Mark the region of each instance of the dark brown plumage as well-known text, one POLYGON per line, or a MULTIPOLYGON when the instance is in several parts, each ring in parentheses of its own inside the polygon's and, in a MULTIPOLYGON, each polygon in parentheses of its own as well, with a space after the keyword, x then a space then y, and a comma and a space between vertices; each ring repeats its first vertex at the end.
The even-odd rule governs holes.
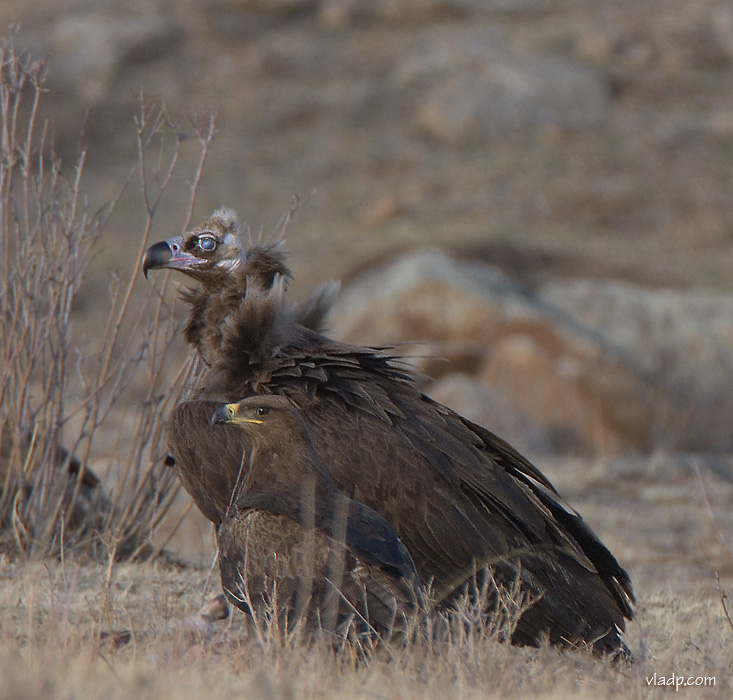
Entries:
MULTIPOLYGON (((203 224, 183 234, 153 245, 145 252, 141 268, 146 277, 149 270, 164 268, 178 270, 200 283, 200 287, 183 290, 182 297, 192 307, 184 333, 185 340, 192 345, 207 365, 213 364, 218 356, 222 339, 222 327, 232 309, 251 287, 270 291, 276 281, 284 285, 291 277, 281 239, 255 245, 246 250, 241 246, 239 230, 234 213, 225 207, 213 213, 203 224)), ((337 285, 332 282, 320 286, 306 303, 295 310, 298 323, 315 331, 322 330, 326 314, 330 307, 337 285)))
POLYGON ((319 459, 307 429, 294 405, 284 396, 254 396, 237 403, 223 405, 212 414, 212 425, 232 424, 243 433, 247 444, 242 483, 217 532, 221 577, 226 594, 240 609, 266 615, 277 609, 281 629, 289 630, 302 614, 310 630, 315 627, 344 636, 388 636, 403 629, 416 612, 418 577, 411 558, 392 526, 372 509, 340 494, 319 459))
POLYGON ((410 371, 383 350, 341 344, 302 326, 284 304, 277 274, 268 289, 266 279, 231 266, 227 283, 220 287, 196 273, 209 308, 220 308, 216 314, 204 313, 192 303, 188 338, 193 347, 208 354, 210 370, 191 401, 180 404, 171 417, 168 430, 170 446, 183 477, 190 479, 193 498, 208 501, 208 516, 216 523, 223 518, 246 444, 237 432, 214 432, 207 422, 213 404, 261 394, 283 394, 296 406, 331 477, 343 494, 372 508, 392 524, 409 551, 422 581, 432 581, 434 590, 447 604, 484 565, 496 580, 509 586, 517 579, 522 590, 537 601, 519 619, 512 641, 532 645, 546 636, 556 644, 588 644, 599 652, 616 652, 624 648, 618 634, 632 615, 633 592, 628 575, 576 512, 567 506, 541 472, 501 439, 418 392, 410 371), (204 339, 217 336, 216 347, 204 339))
MULTIPOLYGON (((142 270, 146 277, 150 269, 178 269, 199 283, 199 287, 182 289, 181 295, 191 308, 183 336, 193 348, 200 363, 194 368, 198 386, 205 386, 209 368, 220 358, 223 326, 229 315, 249 289, 270 290, 274 284, 284 286, 291 277, 280 235, 244 250, 241 241, 241 233, 233 211, 221 207, 199 226, 148 248, 142 260, 142 270)), ((218 439, 213 446, 215 451, 223 434, 228 437, 221 441, 222 454, 216 459, 198 457, 201 446, 195 435, 190 443, 185 440, 170 440, 171 451, 166 460, 166 466, 176 468, 182 483, 204 515, 217 525, 229 502, 242 456, 240 432, 224 425, 218 432, 218 439)), ((316 331, 322 329, 338 285, 330 281, 318 287, 305 303, 291 310, 299 324, 316 331)), ((208 426, 209 417, 221 401, 182 403, 175 413, 182 424, 208 426)), ((227 400, 231 401, 240 397, 228 395, 227 400)))

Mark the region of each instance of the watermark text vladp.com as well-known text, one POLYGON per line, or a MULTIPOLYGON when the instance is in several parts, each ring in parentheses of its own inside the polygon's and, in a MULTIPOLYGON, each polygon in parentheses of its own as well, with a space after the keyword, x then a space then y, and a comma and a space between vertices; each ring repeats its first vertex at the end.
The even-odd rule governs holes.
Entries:
POLYGON ((647 686, 672 686, 677 692, 680 688, 689 687, 707 687, 716 686, 716 678, 713 676, 686 676, 673 673, 667 676, 654 673, 653 676, 647 676, 645 679, 647 686))

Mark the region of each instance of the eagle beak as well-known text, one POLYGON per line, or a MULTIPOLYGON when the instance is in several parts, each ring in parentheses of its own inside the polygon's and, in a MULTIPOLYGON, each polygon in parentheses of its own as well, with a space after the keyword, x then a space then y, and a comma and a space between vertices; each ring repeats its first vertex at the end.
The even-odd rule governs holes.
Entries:
POLYGON ((239 414, 239 406, 236 402, 220 406, 212 415, 210 421, 211 425, 224 424, 237 424, 246 423, 261 424, 263 421, 256 419, 244 417, 239 414))
POLYGON ((236 415, 238 408, 237 404, 226 404, 219 407, 212 415, 210 419, 211 425, 224 424, 231 422, 232 418, 236 415))
POLYGON ((147 279, 148 270, 162 268, 176 269, 185 271, 202 264, 206 261, 191 254, 183 251, 183 240, 182 236, 176 236, 163 242, 157 243, 149 247, 143 256, 142 265, 143 273, 147 279))

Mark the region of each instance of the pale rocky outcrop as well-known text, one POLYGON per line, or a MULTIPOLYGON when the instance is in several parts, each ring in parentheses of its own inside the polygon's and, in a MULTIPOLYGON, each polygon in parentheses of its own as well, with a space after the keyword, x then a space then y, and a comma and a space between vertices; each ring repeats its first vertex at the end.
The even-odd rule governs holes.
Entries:
MULTIPOLYGON (((522 414, 543 428, 540 432, 555 448, 609 453, 653 449, 660 446, 690 449, 720 449, 731 447, 725 417, 733 414, 722 377, 733 377, 733 329, 731 301, 713 293, 655 290, 604 281, 557 281, 532 291, 488 265, 452 259, 438 249, 415 253, 366 273, 347 287, 334 315, 335 333, 349 341, 370 344, 411 344, 400 348, 426 374, 436 379, 460 371, 476 384, 498 392, 492 404, 503 401, 507 415, 522 414)), ((468 415, 474 410, 499 435, 501 409, 483 410, 484 396, 464 383, 462 406, 455 396, 461 393, 453 381, 450 391, 438 384, 438 396, 468 415)))

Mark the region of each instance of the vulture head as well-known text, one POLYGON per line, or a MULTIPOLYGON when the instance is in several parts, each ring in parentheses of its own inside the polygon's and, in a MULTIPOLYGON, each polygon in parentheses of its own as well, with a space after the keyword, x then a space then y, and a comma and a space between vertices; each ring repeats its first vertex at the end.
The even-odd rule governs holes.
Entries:
MULTIPOLYGON (((199 226, 148 248, 143 257, 142 270, 145 275, 152 269, 170 269, 180 271, 199 285, 181 290, 182 298, 189 304, 190 312, 184 334, 185 340, 199 353, 208 367, 218 363, 223 328, 226 321, 237 313, 249 290, 255 288, 267 293, 275 289, 285 289, 292 276, 286 262, 286 252, 283 247, 282 234, 272 236, 270 241, 264 241, 245 249, 241 242, 241 231, 233 211, 225 207, 216 211, 199 226)), ((322 328, 338 287, 333 282, 317 288, 310 299, 296 310, 296 316, 302 324, 314 330, 322 328)))
POLYGON ((145 252, 142 262, 142 269, 145 277, 150 269, 171 269, 180 271, 211 290, 230 284, 236 284, 240 279, 256 277, 263 288, 269 288, 278 274, 286 278, 291 276, 285 261, 285 254, 279 242, 269 245, 254 246, 245 251, 240 240, 241 231, 233 211, 226 207, 214 212, 203 224, 184 233, 153 245, 145 252))

